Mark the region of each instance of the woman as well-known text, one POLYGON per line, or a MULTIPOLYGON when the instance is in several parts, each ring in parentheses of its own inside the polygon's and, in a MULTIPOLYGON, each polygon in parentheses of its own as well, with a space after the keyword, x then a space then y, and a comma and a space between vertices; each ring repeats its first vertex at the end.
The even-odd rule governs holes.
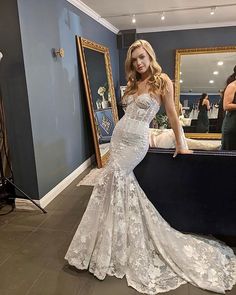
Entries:
POLYGON ((223 98, 223 107, 226 112, 223 122, 222 127, 222 149, 225 150, 236 150, 236 65, 234 68, 234 73, 230 76, 229 76, 227 80, 223 98))
POLYGON ((191 153, 187 148, 174 105, 172 83, 168 76, 161 73, 161 68, 156 60, 154 51, 149 43, 143 40, 138 40, 132 44, 128 51, 126 61, 127 86, 124 99, 127 106, 125 114, 117 124, 112 135, 110 153, 110 160, 93 192, 86 210, 65 257, 70 264, 80 269, 88 269, 99 279, 103 280, 107 274, 121 278, 126 276, 128 284, 140 292, 148 294, 154 294, 176 288, 182 284, 188 282, 206 289, 224 293, 225 290, 231 289, 235 282, 236 272, 236 260, 232 250, 216 241, 212 241, 191 235, 182 234, 171 227, 160 215, 148 199, 137 182, 132 171, 137 164, 144 158, 148 149, 149 124, 163 103, 176 138, 176 150, 174 155, 191 153))
POLYGON ((198 109, 199 111, 197 121, 196 131, 200 133, 204 133, 209 132, 209 123, 208 112, 210 109, 210 105, 209 101, 208 96, 206 93, 202 93, 202 95, 199 102, 198 109))

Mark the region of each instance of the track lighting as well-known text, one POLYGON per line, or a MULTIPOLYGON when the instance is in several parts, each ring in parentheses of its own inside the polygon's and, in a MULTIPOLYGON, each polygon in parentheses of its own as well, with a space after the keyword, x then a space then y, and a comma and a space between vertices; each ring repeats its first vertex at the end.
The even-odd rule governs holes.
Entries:
POLYGON ((214 15, 217 9, 225 7, 232 7, 232 10, 236 5, 236 3, 232 3, 230 4, 220 4, 216 6, 212 6, 208 5, 202 6, 182 7, 166 9, 165 11, 160 10, 156 10, 141 12, 137 12, 134 14, 129 13, 108 15, 101 15, 101 17, 107 19, 119 17, 130 17, 132 14, 132 23, 136 23, 136 18, 134 18, 138 15, 143 16, 148 15, 152 15, 156 14, 161 15, 161 20, 164 21, 165 19, 165 13, 177 12, 201 10, 203 9, 207 10, 210 14, 210 15, 214 15), (210 13, 209 11, 210 9, 210 13))

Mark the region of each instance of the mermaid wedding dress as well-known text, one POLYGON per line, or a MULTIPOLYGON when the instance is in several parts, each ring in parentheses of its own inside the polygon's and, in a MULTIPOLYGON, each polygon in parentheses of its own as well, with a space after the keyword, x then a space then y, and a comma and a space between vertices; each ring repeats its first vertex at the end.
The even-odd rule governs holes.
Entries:
MULTIPOLYGON (((159 103, 148 94, 143 94, 135 98, 130 95, 127 100, 127 106, 125 115, 117 124, 114 130, 110 146, 110 158, 109 162, 103 171, 98 182, 95 186, 86 210, 65 256, 69 263, 79 269, 89 269, 98 279, 103 280, 107 274, 121 278, 126 276, 128 284, 140 292, 148 294, 155 294, 159 292, 166 292, 188 282, 196 286, 216 292, 222 293, 232 288, 236 281, 236 258, 231 248, 220 242, 189 234, 183 234, 172 228, 160 215, 140 187, 132 171, 137 164, 144 158, 148 149, 149 124, 160 107, 159 103)), ((185 147, 184 136, 182 146, 185 147)))

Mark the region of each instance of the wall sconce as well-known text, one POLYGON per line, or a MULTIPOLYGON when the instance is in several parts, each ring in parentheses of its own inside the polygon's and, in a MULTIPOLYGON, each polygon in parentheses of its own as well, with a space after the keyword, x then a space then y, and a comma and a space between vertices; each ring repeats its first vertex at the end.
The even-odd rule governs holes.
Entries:
POLYGON ((53 48, 53 51, 52 49, 54 57, 59 57, 63 58, 65 54, 64 49, 63 48, 59 48, 57 49, 53 48))

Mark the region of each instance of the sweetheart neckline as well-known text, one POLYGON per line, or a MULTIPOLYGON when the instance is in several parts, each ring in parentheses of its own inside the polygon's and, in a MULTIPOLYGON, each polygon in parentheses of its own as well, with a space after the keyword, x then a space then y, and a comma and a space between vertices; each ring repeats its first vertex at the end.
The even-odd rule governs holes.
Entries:
POLYGON ((156 102, 160 107, 161 103, 154 98, 148 93, 143 93, 141 94, 136 96, 136 97, 133 95, 131 95, 134 100, 135 101, 136 101, 138 97, 146 95, 152 100, 156 102))

